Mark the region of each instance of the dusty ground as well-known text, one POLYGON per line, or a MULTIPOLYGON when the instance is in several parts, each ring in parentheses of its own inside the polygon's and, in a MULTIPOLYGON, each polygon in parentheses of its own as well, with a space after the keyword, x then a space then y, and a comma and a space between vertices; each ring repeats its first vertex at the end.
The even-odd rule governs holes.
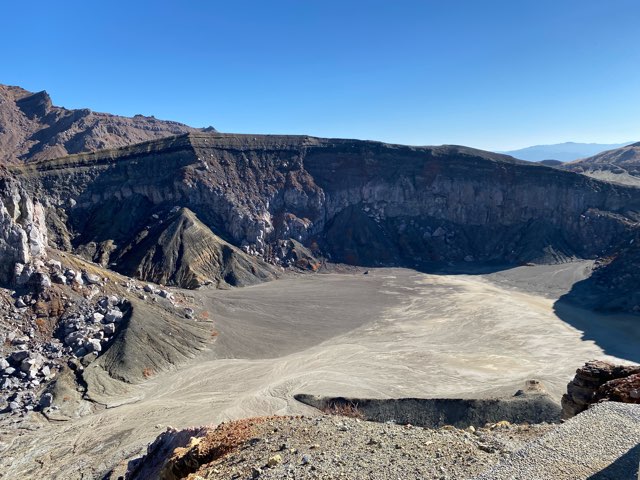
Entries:
POLYGON ((283 417, 242 421, 223 425, 210 432, 194 445, 176 454, 164 469, 164 473, 177 470, 182 475, 192 472, 188 480, 215 479, 281 479, 285 478, 306 479, 381 479, 388 480, 402 478, 437 479, 459 479, 472 477, 501 461, 505 456, 554 428, 550 425, 518 426, 493 423, 489 428, 465 431, 449 427, 436 430, 403 425, 372 423, 344 417, 318 416, 301 418, 283 417), (236 445, 228 450, 222 446, 236 445), (193 465, 202 462, 200 469, 193 465), (200 460, 186 462, 187 458, 200 460))
MULTIPOLYGON (((227 291, 201 291, 199 299, 209 310, 218 334, 212 347, 176 370, 158 376, 111 401, 117 406, 71 422, 49 424, 37 416, 21 425, 22 430, 7 429, 0 433, 0 478, 94 478, 104 474, 119 461, 139 454, 168 424, 178 428, 252 416, 272 414, 313 414, 314 410, 293 400, 296 393, 380 398, 410 396, 439 397, 472 397, 513 394, 529 377, 541 380, 558 400, 576 367, 593 358, 607 358, 595 340, 583 341, 581 332, 559 318, 553 304, 583 274, 585 263, 551 267, 523 267, 498 274, 441 276, 427 275, 401 269, 372 270, 370 274, 328 274, 289 278, 266 284, 227 291), (546 285, 544 293, 534 285, 546 285)), ((632 326, 633 319, 619 317, 611 328, 626 332, 618 341, 631 349, 640 342, 640 330, 632 326)), ((590 325, 607 325, 607 318, 577 311, 573 312, 590 325)))

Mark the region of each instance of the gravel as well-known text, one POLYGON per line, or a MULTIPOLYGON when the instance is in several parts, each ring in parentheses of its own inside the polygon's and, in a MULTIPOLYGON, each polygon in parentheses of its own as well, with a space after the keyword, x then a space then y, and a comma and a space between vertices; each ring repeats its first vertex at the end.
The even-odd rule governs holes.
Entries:
POLYGON ((477 477, 476 480, 501 480, 536 479, 571 480, 591 478, 601 480, 637 480, 640 455, 640 405, 607 402, 592 406, 588 411, 580 414, 518 451, 494 468, 477 477))
MULTIPOLYGON (((313 417, 277 417, 251 425, 251 436, 228 453, 201 467, 188 478, 195 479, 239 478, 280 479, 284 478, 307 479, 343 478, 348 479, 399 479, 409 478, 432 479, 458 479, 473 476, 496 464, 511 452, 519 448, 525 443, 542 435, 555 426, 545 424, 537 425, 512 425, 507 422, 489 425, 485 428, 464 430, 448 426, 437 430, 389 423, 375 423, 352 418, 332 416, 313 417)), ((215 429, 198 444, 203 451, 202 444, 219 445, 215 429)))

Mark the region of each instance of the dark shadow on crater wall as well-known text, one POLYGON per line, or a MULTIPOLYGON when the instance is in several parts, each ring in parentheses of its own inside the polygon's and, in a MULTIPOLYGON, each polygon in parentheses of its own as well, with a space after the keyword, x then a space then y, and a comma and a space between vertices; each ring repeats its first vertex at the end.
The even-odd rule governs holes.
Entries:
POLYGON ((581 331, 583 335, 583 339, 592 341, 603 350, 605 354, 624 359, 636 363, 640 363, 640 316, 632 314, 599 309, 599 305, 603 305, 606 293, 594 286, 590 278, 588 278, 575 284, 569 293, 562 296, 554 303, 554 311, 559 318, 571 326, 581 331))

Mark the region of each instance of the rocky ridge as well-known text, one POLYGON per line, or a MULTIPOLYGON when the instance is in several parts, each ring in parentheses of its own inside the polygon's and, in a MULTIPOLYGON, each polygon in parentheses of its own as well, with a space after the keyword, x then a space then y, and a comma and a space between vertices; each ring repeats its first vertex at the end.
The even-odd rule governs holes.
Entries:
POLYGON ((89 109, 71 110, 53 105, 50 96, 44 91, 33 93, 19 87, 0 85, 0 164, 19 163, 35 160, 57 158, 70 154, 124 146, 145 141, 198 130, 176 122, 165 121, 139 115, 129 118, 103 113, 93 112, 89 109))
POLYGON ((627 185, 640 186, 640 142, 618 148, 609 150, 587 158, 567 163, 557 167, 565 170, 583 174, 595 178, 627 185))
POLYGON ((199 134, 179 136, 120 149, 80 155, 11 168, 27 190, 45 201, 52 240, 57 248, 76 251, 105 266, 116 264, 125 251, 162 212, 186 207, 212 233, 252 256, 280 266, 289 253, 281 249, 291 238, 330 261, 367 266, 400 265, 413 267, 435 262, 561 262, 575 257, 594 258, 615 251, 637 229, 640 191, 490 153, 461 147, 408 147, 371 142, 306 137, 199 134))

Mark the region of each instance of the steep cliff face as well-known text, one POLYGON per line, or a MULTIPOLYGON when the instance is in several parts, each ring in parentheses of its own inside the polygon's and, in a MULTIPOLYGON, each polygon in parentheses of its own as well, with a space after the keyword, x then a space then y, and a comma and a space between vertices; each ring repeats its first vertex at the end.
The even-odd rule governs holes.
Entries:
POLYGON ((587 177, 464 147, 411 147, 359 141, 320 139, 313 137, 191 134, 124 148, 42 162, 13 169, 27 188, 47 202, 50 225, 66 225, 69 234, 57 235, 58 243, 67 243, 107 265, 159 210, 184 206, 217 235, 251 253, 277 263, 284 257, 278 242, 291 238, 320 250, 332 260, 364 265, 412 265, 436 261, 562 261, 573 256, 594 257, 614 251, 637 226, 640 198, 639 190, 596 181, 587 177))
POLYGON ((28 281, 28 272, 35 271, 32 266, 24 267, 27 265, 46 256, 47 233, 44 210, 40 203, 33 201, 20 186, 16 180, 0 167, 0 284, 10 283, 22 276, 24 281, 28 281))
POLYGON ((75 153, 93 151, 106 148, 120 147, 145 141, 197 130, 182 124, 138 115, 132 118, 93 112, 87 109, 71 110, 54 106, 48 94, 44 92, 33 93, 18 87, 0 85, 0 164, 17 163, 34 160, 56 158, 75 153))

